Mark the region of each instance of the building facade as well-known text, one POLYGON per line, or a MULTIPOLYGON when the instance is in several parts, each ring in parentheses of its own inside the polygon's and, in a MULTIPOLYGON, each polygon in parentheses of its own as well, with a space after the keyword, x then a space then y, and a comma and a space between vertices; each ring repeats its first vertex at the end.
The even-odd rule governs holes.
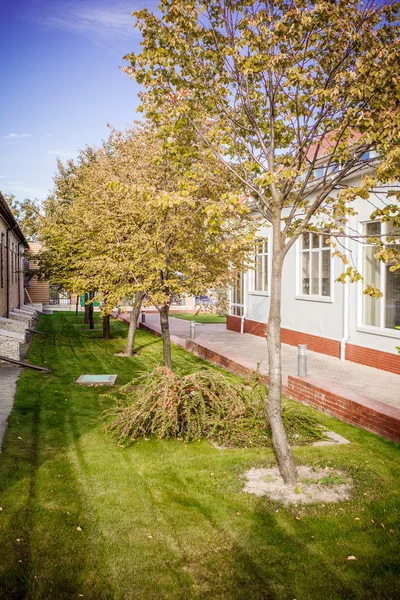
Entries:
POLYGON ((19 308, 24 305, 25 294, 24 291, 24 280, 23 257, 25 252, 29 247, 28 243, 25 238, 6 201, 0 192, 0 317, 8 317, 10 312, 15 308, 19 308))
MULTIPOLYGON (((328 234, 305 233, 288 252, 283 269, 281 342, 292 345, 306 344, 310 350, 400 374, 400 357, 395 347, 400 345, 400 270, 390 271, 390 265, 377 261, 375 247, 367 242, 365 236, 376 236, 390 234, 391 224, 371 220, 370 215, 374 209, 368 201, 360 199, 353 204, 357 214, 350 216, 346 228, 352 237, 342 240, 350 265, 355 266, 368 284, 374 284, 383 294, 381 298, 373 298, 363 293, 364 287, 362 282, 345 284, 335 281, 344 272, 344 264, 340 258, 332 256, 331 247, 326 243, 328 234)), ((237 284, 231 291, 231 307, 227 322, 228 329, 265 336, 269 310, 272 237, 272 229, 267 224, 259 229, 255 253, 254 269, 240 275, 237 284)), ((374 208, 382 204, 381 195, 373 199, 374 208)), ((399 237, 395 243, 400 243, 399 237)))

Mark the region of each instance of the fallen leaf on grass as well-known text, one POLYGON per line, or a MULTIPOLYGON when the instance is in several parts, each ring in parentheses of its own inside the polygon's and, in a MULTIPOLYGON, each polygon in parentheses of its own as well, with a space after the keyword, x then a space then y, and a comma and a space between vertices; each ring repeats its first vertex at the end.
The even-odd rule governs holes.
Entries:
POLYGON ((349 556, 348 556, 347 560, 357 560, 355 556, 351 555, 349 556))
POLYGON ((77 528, 77 531, 82 531, 82 529, 79 525, 77 528))

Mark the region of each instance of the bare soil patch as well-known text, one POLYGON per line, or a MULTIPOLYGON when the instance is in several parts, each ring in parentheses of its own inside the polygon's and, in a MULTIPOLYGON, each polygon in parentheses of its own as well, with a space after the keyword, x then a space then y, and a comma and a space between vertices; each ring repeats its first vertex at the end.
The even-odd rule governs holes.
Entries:
POLYGON ((316 470, 306 466, 299 466, 298 470, 300 479, 296 486, 290 486, 285 484, 279 472, 278 467, 257 469, 252 468, 243 475, 247 481, 243 491, 260 496, 266 496, 285 505, 296 504, 309 504, 322 502, 327 503, 339 502, 349 499, 353 483, 351 478, 343 472, 328 468, 316 470))

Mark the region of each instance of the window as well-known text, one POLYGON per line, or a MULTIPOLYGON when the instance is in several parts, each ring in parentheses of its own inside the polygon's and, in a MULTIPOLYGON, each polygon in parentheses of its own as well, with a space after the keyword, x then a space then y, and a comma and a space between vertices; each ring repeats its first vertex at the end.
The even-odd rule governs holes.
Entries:
POLYGON ((315 179, 320 179, 324 177, 325 171, 325 167, 319 167, 315 169, 314 170, 314 175, 315 179))
POLYGON ((338 163, 334 163, 333 161, 327 168, 327 175, 338 172, 340 169, 340 164, 338 163))
POLYGON ((243 273, 237 273, 235 282, 232 287, 231 294, 232 301, 231 302, 231 315, 236 316, 243 316, 244 304, 244 298, 243 273))
POLYGON ((339 163, 332 162, 327 166, 321 166, 314 169, 314 175, 315 179, 322 179, 325 175, 326 174, 327 176, 340 170, 340 168, 341 168, 339 163))
POLYGON ((262 292, 268 292, 268 238, 256 241, 255 254, 255 260, 254 283, 254 290, 262 292))
POLYGON ((300 283, 300 294, 308 296, 315 296, 330 297, 331 293, 331 253, 330 248, 327 243, 329 237, 328 233, 323 234, 311 233, 303 233, 301 240, 300 263, 301 280, 300 283))
MULTIPOLYGON (((374 284, 384 295, 380 298, 376 298, 363 294, 362 303, 362 324, 383 329, 395 329, 400 326, 400 270, 391 271, 392 263, 384 264, 375 257, 376 251, 375 245, 367 240, 363 248, 363 276, 366 284, 370 285, 374 284)), ((379 236, 383 233, 390 235, 393 231, 390 224, 382 224, 379 222, 369 222, 364 224, 364 235, 371 237, 379 236)))
MULTIPOLYGON (((366 285, 374 285, 380 290, 381 270, 381 264, 379 260, 375 258, 376 249, 373 244, 366 244, 363 249, 363 275, 366 285)), ((380 299, 363 294, 363 324, 372 326, 380 327, 380 316, 381 304, 380 299)), ((373 236, 379 236, 381 232, 381 222, 364 223, 364 235, 373 236)))

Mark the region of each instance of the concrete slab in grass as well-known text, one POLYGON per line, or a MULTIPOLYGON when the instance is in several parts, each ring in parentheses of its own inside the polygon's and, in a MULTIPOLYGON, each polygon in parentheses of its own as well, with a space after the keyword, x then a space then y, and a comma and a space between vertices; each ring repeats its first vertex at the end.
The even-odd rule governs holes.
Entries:
POLYGON ((79 377, 76 381, 77 384, 84 385, 97 385, 112 386, 116 383, 117 379, 117 374, 105 374, 103 375, 83 375, 79 377))

